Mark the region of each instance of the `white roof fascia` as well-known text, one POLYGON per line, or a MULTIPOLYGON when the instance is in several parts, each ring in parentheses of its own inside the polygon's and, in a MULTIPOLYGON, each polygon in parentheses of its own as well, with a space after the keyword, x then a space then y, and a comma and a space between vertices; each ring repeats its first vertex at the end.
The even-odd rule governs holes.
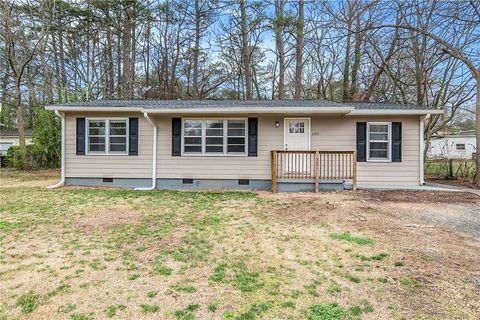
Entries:
POLYGON ((51 105, 44 108, 47 110, 70 111, 87 112, 111 112, 109 111, 118 112, 142 112, 143 109, 140 107, 82 107, 55 105, 51 105))
POLYGON ((347 114, 355 109, 348 107, 342 107, 328 108, 324 107, 318 108, 314 108, 310 107, 306 108, 297 107, 287 108, 274 108, 270 107, 261 109, 257 107, 253 108, 245 107, 243 108, 182 108, 148 109, 143 109, 143 112, 146 112, 150 114, 177 114, 210 113, 246 113, 269 114, 275 113, 276 114, 280 113, 291 114, 299 113, 314 114, 326 113, 330 114, 334 113, 347 114))
POLYGON ((352 116, 357 115, 416 115, 437 114, 441 114, 445 112, 442 110, 435 110, 421 109, 413 110, 415 109, 405 110, 399 110, 401 109, 393 110, 378 109, 376 110, 354 110, 347 114, 348 115, 352 116))

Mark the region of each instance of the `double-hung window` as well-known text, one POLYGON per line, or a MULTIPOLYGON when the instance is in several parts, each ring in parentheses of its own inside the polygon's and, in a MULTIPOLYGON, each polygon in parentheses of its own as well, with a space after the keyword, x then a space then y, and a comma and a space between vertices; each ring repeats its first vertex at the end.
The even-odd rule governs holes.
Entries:
POLYGON ((200 155, 246 155, 246 137, 247 119, 183 119, 183 136, 182 140, 183 146, 182 150, 183 154, 200 155))
POLYGON ((125 155, 127 154, 128 134, 128 123, 127 119, 87 119, 87 137, 86 141, 87 145, 87 154, 114 154, 125 155))
POLYGON ((367 124, 367 161, 391 161, 391 123, 386 123, 372 122, 367 124))

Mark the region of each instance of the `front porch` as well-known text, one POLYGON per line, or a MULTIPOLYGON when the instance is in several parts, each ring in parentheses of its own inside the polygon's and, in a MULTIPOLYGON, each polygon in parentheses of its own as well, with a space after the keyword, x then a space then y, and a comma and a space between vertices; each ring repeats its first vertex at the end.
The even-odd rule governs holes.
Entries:
POLYGON ((350 183, 353 190, 357 190, 357 160, 356 151, 334 151, 312 150, 271 150, 271 192, 299 190, 319 192, 324 184, 328 185, 328 189, 333 190, 345 189, 345 183, 350 183))

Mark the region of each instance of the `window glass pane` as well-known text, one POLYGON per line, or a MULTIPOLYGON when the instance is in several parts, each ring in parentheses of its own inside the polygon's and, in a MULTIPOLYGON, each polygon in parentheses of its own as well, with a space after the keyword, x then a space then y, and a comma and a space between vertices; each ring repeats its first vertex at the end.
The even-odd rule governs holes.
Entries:
POLYGON ((207 137, 206 140, 206 144, 209 145, 222 145, 223 147, 223 137, 214 138, 212 137, 207 137))
POLYGON ((241 144, 241 145, 245 144, 245 138, 231 138, 229 137, 227 141, 229 145, 234 144, 241 144))
POLYGON ((104 144, 105 142, 105 138, 103 137, 89 137, 89 143, 92 144, 104 144))
POLYGON ((187 145, 197 144, 201 145, 201 137, 185 137, 184 140, 184 144, 187 145))
POLYGON ((89 120, 89 126, 88 124, 89 130, 89 135, 105 135, 105 121, 101 120, 89 120))
POLYGON ((199 153, 201 153, 202 149, 201 151, 201 145, 197 146, 185 146, 184 148, 184 152, 199 153))
POLYGON ((389 126, 386 124, 371 124, 368 126, 369 132, 369 158, 374 159, 385 160, 389 160, 389 126))
POLYGON ((387 159, 388 157, 388 151, 386 150, 374 150, 370 149, 370 158, 379 159, 387 159))
POLYGON ((106 120, 88 120, 88 150, 90 152, 97 152, 104 153, 106 149, 105 145, 106 140, 105 135, 106 120))
POLYGON ((370 133, 370 140, 377 140, 384 141, 388 141, 388 133, 370 133))
POLYGON ((244 120, 228 120, 228 126, 227 149, 227 153, 245 153, 245 142, 246 128, 246 124, 244 120))
POLYGON ((126 152, 126 144, 110 144, 110 151, 113 152, 126 152))
POLYGON ((94 152, 104 152, 105 150, 105 144, 95 144, 90 143, 89 146, 89 151, 94 152))
POLYGON ((227 152, 232 153, 244 153, 245 151, 245 146, 243 145, 228 145, 227 152))
POLYGON ((207 120, 206 123, 206 128, 208 129, 212 128, 223 129, 223 121, 221 120, 207 120))
POLYGON ((388 133, 388 125, 370 125, 370 132, 373 133, 388 133))
POLYGON ((289 125, 289 133, 304 133, 304 122, 290 122, 289 125))
POLYGON ((387 150, 388 148, 388 142, 371 142, 370 145, 370 149, 373 150, 379 149, 382 150, 387 150))
POLYGON ((202 134, 202 121, 200 120, 185 120, 184 123, 184 136, 201 136, 202 134))
POLYGON ((110 135, 126 135, 126 121, 110 121, 110 135))
POLYGON ((223 136, 223 129, 206 129, 206 136, 223 136))
POLYGON ((209 153, 223 153, 223 145, 221 146, 211 146, 207 145, 206 148, 206 152, 209 153))
POLYGON ((245 121, 241 120, 228 120, 228 136, 245 136, 245 121))
POLYGON ((110 137, 110 144, 126 144, 126 137, 110 137))

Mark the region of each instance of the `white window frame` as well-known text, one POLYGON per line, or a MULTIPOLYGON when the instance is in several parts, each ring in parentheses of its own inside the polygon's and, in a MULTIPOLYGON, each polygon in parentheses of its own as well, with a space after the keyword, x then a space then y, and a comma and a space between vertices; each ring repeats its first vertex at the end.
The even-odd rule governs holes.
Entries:
POLYGON ((182 118, 181 133, 181 156, 204 157, 244 157, 248 156, 248 118, 231 118, 206 117, 202 118, 182 118), (223 120, 223 153, 206 153, 206 128, 205 121, 209 120, 217 120, 215 121, 223 120), (228 120, 240 120, 244 121, 245 125, 245 153, 228 153, 228 120), (189 120, 198 121, 202 121, 201 149, 201 153, 197 153, 187 152, 184 151, 184 122, 189 120))
POLYGON ((390 122, 367 122, 367 133, 366 131, 367 139, 367 161, 370 162, 391 162, 392 139, 392 123, 390 122), (386 141, 374 140, 370 141, 370 127, 373 125, 387 125, 388 127, 388 143, 387 158, 371 158, 370 155, 370 142, 380 142, 384 143, 386 141))
POLYGON ((455 143, 455 147, 456 151, 466 151, 466 143, 455 143), (464 147, 460 149, 459 148, 458 146, 460 145, 464 147))
POLYGON ((86 119, 86 134, 85 145, 86 155, 94 155, 107 156, 105 155, 114 156, 123 156, 128 155, 129 151, 129 118, 121 117, 111 117, 107 118, 101 117, 91 117, 86 119), (110 121, 126 121, 126 152, 110 151, 110 121), (89 146, 89 136, 90 138, 89 129, 89 121, 105 121, 105 151, 103 152, 95 151, 91 152, 89 146))

